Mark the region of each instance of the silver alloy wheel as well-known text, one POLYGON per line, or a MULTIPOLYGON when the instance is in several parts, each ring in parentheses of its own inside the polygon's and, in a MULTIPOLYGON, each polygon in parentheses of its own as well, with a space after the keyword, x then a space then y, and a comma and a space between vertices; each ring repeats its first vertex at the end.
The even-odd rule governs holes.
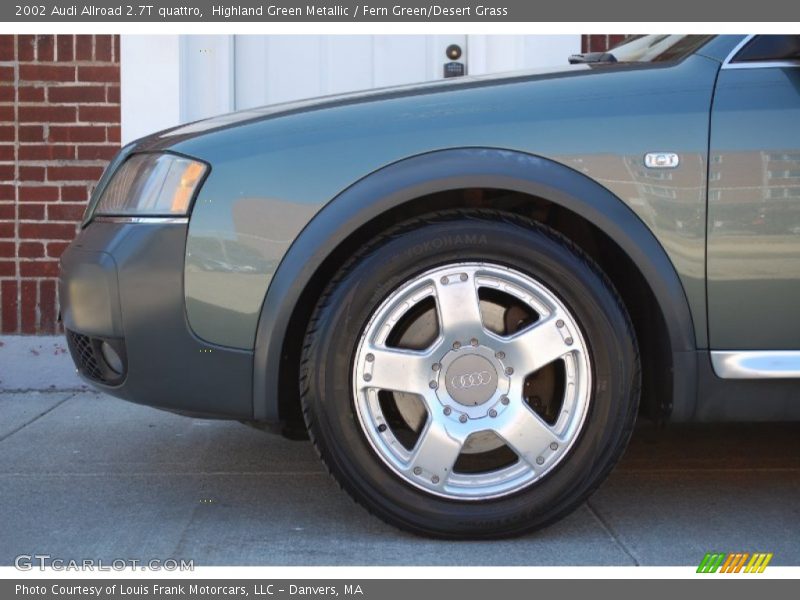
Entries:
POLYGON ((366 325, 359 340, 352 373, 353 389, 358 420, 373 449, 389 468, 408 483, 438 496, 462 500, 479 500, 509 495, 531 484, 550 472, 567 454, 582 429, 591 397, 591 366, 588 348, 576 319, 554 293, 529 276, 500 264, 455 263, 432 269, 402 284, 381 303, 366 325), (548 423, 525 401, 526 378, 556 361, 563 361, 563 397, 559 399, 557 415, 548 423), (488 290, 504 294, 536 314, 536 321, 507 336, 487 328, 478 290, 488 290), (413 309, 434 300, 439 334, 423 349, 407 349, 388 344, 391 334, 413 309), (416 400, 424 412, 417 438, 411 448, 403 444, 390 426, 380 398, 381 390, 416 400), (454 468, 461 452, 470 452, 470 443, 479 438, 487 445, 487 437, 512 450, 516 456, 513 462, 486 471, 462 472, 454 468))

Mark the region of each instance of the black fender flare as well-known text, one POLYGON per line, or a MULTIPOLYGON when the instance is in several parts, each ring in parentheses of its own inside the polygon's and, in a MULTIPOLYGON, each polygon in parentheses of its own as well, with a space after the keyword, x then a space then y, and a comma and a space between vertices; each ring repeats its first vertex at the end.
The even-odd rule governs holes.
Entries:
POLYGON ((526 153, 493 148, 460 148, 435 151, 406 158, 375 171, 346 188, 318 212, 295 239, 274 274, 263 303, 256 333, 253 386, 255 419, 274 422, 279 420, 279 377, 284 341, 295 305, 318 268, 337 246, 362 226, 386 211, 425 195, 443 191, 475 187, 493 188, 524 193, 539 197, 578 214, 595 225, 619 245, 637 266, 652 289, 666 322, 673 356, 673 419, 684 419, 693 412, 696 394, 696 343, 692 318, 686 294, 673 264, 652 232, 628 205, 596 181, 558 162, 526 153))

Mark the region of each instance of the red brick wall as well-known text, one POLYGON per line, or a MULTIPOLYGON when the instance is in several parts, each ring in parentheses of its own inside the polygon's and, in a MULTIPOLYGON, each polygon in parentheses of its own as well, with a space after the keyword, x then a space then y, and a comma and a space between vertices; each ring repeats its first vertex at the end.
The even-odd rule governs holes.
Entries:
MULTIPOLYGON (((74 235, 92 187, 118 146, 120 137, 119 72, 119 37, 106 35, 0 35, 0 333, 56 333, 58 257, 74 235)), ((624 39, 625 35, 593 35, 582 37, 583 52, 602 51, 624 39)))
POLYGON ((91 190, 107 162, 120 145, 119 75, 119 36, 105 35, 0 35, 0 333, 52 333, 56 331, 58 258, 75 233, 91 190))
POLYGON ((602 52, 618 44, 628 36, 625 34, 616 34, 612 35, 608 34, 591 34, 582 36, 582 52, 602 52))

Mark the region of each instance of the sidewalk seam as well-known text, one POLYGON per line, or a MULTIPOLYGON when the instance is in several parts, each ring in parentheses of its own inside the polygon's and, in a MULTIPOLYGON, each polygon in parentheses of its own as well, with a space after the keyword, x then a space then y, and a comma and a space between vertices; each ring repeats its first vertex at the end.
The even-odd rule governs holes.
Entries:
POLYGON ((5 434, 0 437, 0 443, 1 443, 10 437, 33 423, 54 410, 70 399, 75 397, 78 393, 70 393, 70 394, 46 410, 40 413, 18 427, 5 434))
POLYGON ((625 544, 609 522, 600 515, 599 511, 596 510, 589 500, 587 500, 586 505, 590 512, 606 532, 620 548, 633 562, 635 566, 640 566, 640 562, 633 553, 631 549, 625 544))
POLYGON ((37 393, 47 394, 54 393, 71 393, 73 394, 94 391, 87 386, 75 386, 77 387, 59 388, 40 388, 36 387, 18 388, 0 388, 0 395, 8 394, 37 393))

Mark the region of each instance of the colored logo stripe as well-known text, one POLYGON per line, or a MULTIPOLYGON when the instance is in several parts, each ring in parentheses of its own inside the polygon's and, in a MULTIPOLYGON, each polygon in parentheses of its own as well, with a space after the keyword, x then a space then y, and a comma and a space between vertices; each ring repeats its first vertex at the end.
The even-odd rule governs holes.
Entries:
POLYGON ((748 565, 745 569, 745 573, 763 573, 773 556, 773 553, 761 553, 759 554, 754 554, 753 557, 748 565))
POLYGON ((749 553, 737 553, 733 554, 729 554, 728 557, 722 567, 721 572, 724 573, 730 573, 739 572, 749 556, 749 553))
POLYGON ((701 562, 697 570, 698 573, 715 573, 721 564, 726 555, 721 553, 707 553, 701 562))
POLYGON ((706 554, 695 572, 700 573, 738 573, 743 571, 745 573, 763 573, 773 556, 773 553, 753 553, 752 555, 748 553, 706 553, 706 554))

